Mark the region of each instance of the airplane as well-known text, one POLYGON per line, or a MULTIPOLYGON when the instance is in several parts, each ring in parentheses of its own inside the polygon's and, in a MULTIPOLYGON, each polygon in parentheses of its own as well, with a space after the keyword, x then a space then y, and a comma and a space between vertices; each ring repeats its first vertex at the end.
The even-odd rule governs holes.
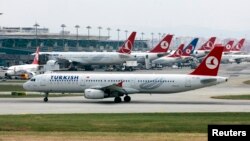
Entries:
POLYGON ((96 65, 112 65, 121 64, 127 61, 132 61, 136 59, 136 57, 132 55, 131 54, 132 49, 133 47, 136 34, 136 32, 132 32, 131 34, 121 47, 119 48, 117 52, 42 52, 39 54, 46 54, 51 55, 58 59, 67 60, 69 60, 69 62, 76 62, 86 66, 87 69, 87 66, 96 65))
POLYGON ((124 96, 124 102, 130 102, 131 98, 128 94, 145 93, 161 93, 165 94, 170 93, 175 93, 193 90, 214 85, 225 82, 229 79, 226 77, 217 76, 221 58, 223 49, 222 45, 213 49, 202 62, 194 71, 189 74, 121 74, 110 74, 104 73, 100 74, 88 73, 81 73, 77 72, 73 73, 59 72, 51 73, 47 73, 35 76, 31 79, 23 84, 23 88, 28 91, 45 92, 44 102, 47 102, 49 93, 67 93, 65 92, 74 93, 83 93, 84 97, 88 99, 102 99, 107 98, 114 97, 114 102, 119 103, 122 101, 121 97, 124 96))
POLYGON ((132 52, 131 55, 136 56, 136 61, 139 63, 145 63, 145 59, 149 59, 149 61, 151 61, 160 57, 166 55, 166 54, 168 51, 173 37, 174 36, 169 34, 167 35, 152 49, 148 52, 132 52))
POLYGON ((35 75, 36 75, 36 73, 39 69, 39 47, 37 47, 34 59, 33 60, 32 64, 16 65, 9 67, 6 72, 5 76, 8 77, 14 76, 18 76, 24 79, 28 79, 35 75))
POLYGON ((159 58, 152 61, 152 64, 165 65, 167 65, 175 63, 181 60, 181 55, 184 53, 182 53, 184 45, 185 44, 181 44, 178 48, 179 49, 175 50, 174 54, 167 55, 159 58))
POLYGON ((208 54, 214 46, 214 45, 216 38, 217 37, 211 37, 208 41, 203 44, 200 48, 194 51, 193 55, 198 58, 206 56, 206 54, 208 54))
POLYGON ((183 53, 182 56, 181 56, 183 60, 186 60, 192 58, 190 55, 193 54, 194 51, 198 41, 198 38, 194 38, 190 43, 191 44, 189 44, 183 49, 183 53))
POLYGON ((245 41, 244 37, 243 39, 242 39, 232 48, 231 48, 230 52, 234 54, 238 54, 243 52, 240 51, 243 46, 243 45, 245 41))
POLYGON ((225 54, 230 54, 230 52, 233 46, 234 41, 232 40, 228 41, 228 42, 225 46, 223 52, 225 54))

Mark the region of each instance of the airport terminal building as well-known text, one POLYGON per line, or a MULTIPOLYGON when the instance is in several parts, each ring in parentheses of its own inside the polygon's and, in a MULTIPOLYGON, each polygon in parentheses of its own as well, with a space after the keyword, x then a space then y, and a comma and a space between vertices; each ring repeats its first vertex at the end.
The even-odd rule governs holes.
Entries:
MULTIPOLYGON (((30 54, 34 53, 38 45, 41 51, 45 52, 56 51, 99 51, 97 52, 104 51, 117 51, 118 47, 122 45, 124 41, 110 40, 108 36, 103 36, 83 35, 71 34, 65 31, 58 33, 50 33, 48 28, 23 27, 2 27, 0 30, 0 66, 8 66, 16 64, 29 63, 27 60, 32 61, 33 57, 30 54)), ((138 51, 147 51, 149 48, 149 42, 146 40, 136 40, 135 45, 133 50, 138 51)))

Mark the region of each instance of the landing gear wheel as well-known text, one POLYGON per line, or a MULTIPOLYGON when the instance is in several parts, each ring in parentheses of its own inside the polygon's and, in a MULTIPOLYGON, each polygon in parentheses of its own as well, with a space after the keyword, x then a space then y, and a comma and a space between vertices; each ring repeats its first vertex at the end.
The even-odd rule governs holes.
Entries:
POLYGON ((124 98, 124 102, 130 102, 131 101, 131 97, 129 96, 125 96, 124 98))
POLYGON ((115 97, 114 102, 116 103, 120 103, 121 102, 121 98, 119 97, 115 97))
POLYGON ((47 102, 48 100, 48 98, 46 96, 44 99, 44 102, 47 102))

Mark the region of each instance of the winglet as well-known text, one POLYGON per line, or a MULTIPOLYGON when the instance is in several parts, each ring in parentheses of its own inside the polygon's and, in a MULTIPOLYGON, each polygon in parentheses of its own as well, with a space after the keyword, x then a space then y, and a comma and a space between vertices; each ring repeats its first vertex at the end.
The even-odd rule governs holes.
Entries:
POLYGON ((212 50, 206 57, 198 67, 191 73, 189 74, 194 75, 200 75, 213 76, 217 76, 221 60, 222 54, 224 47, 219 45, 220 46, 215 46, 212 50))
POLYGON ((244 37, 243 39, 242 39, 230 50, 235 51, 240 51, 245 41, 244 37))
POLYGON ((37 47, 34 59, 33 60, 32 64, 39 64, 39 49, 40 51, 39 47, 37 47))
POLYGON ((190 54, 192 54, 197 44, 198 40, 198 38, 193 39, 190 43, 191 44, 189 44, 184 48, 182 56, 190 56, 190 54))
POLYGON ((216 38, 217 37, 211 37, 208 41, 203 44, 198 50, 211 50, 213 48, 216 38))
POLYGON ((168 35, 165 36, 154 48, 149 51, 152 53, 166 53, 168 50, 170 46, 171 40, 172 42, 173 35, 168 34, 168 35))
POLYGON ((230 51, 232 48, 234 42, 235 41, 231 40, 225 45, 223 52, 230 52, 230 51))
POLYGON ((182 44, 175 50, 177 51, 173 52, 175 53, 167 57, 182 57, 180 56, 184 53, 182 52, 183 50, 184 44, 182 44))
POLYGON ((121 53, 130 54, 132 50, 133 47, 136 34, 136 32, 132 32, 131 34, 121 47, 119 48, 118 52, 121 53))

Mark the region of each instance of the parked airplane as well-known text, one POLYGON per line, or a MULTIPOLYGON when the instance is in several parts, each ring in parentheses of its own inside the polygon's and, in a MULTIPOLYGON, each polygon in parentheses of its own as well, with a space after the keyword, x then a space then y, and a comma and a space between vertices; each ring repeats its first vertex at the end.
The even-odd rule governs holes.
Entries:
POLYGON ((95 65, 110 65, 121 64, 127 61, 135 60, 136 58, 135 56, 131 55, 131 52, 133 47, 136 34, 136 32, 132 32, 131 34, 121 47, 119 49, 117 52, 42 52, 39 54, 46 54, 54 56, 56 56, 57 59, 69 60, 71 62, 76 62, 86 66, 95 65))
POLYGON ((152 49, 148 52, 132 52, 131 55, 136 56, 136 59, 138 63, 145 63, 145 59, 149 59, 149 61, 151 61, 167 54, 168 51, 173 37, 174 36, 169 34, 167 35, 152 49))
POLYGON ((32 78, 30 77, 34 76, 39 69, 39 47, 37 47, 34 59, 32 63, 32 64, 16 65, 12 66, 8 68, 5 75, 7 76, 5 77, 17 76, 22 78, 25 79, 32 78))
POLYGON ((189 55, 193 54, 194 51, 198 41, 198 38, 194 38, 190 43, 190 44, 187 45, 183 50, 182 59, 184 60, 185 59, 186 60, 191 58, 191 56, 189 55))
POLYGON ((241 39, 230 51, 231 53, 238 54, 243 52, 241 52, 241 48, 242 48, 245 41, 244 37, 243 39, 241 39))
POLYGON ((84 93, 85 98, 92 99, 101 99, 105 98, 114 97, 114 102, 118 103, 121 102, 121 96, 125 96, 123 101, 128 102, 132 99, 127 94, 144 93, 174 93, 192 90, 209 86, 218 84, 227 81, 227 78, 218 76, 217 75, 220 63, 223 47, 219 46, 214 48, 207 56, 198 67, 192 73, 188 74, 105 74, 107 73, 102 74, 74 73, 63 73, 61 72, 48 74, 43 74, 35 76, 27 82, 23 84, 24 89, 30 91, 44 92, 45 96, 44 101, 47 102, 49 93, 58 92, 63 93, 67 92, 74 93, 84 93))
POLYGON ((209 53, 212 49, 214 46, 214 42, 215 44, 216 37, 211 37, 208 41, 203 44, 200 48, 194 51, 193 55, 198 58, 203 57, 209 53))
POLYGON ((229 54, 233 46, 234 41, 232 40, 228 41, 228 42, 225 46, 223 52, 225 54, 229 54))
POLYGON ((161 57, 152 61, 152 64, 161 65, 169 65, 175 63, 179 61, 181 61, 181 55, 184 53, 182 53, 184 45, 185 44, 181 44, 178 48, 179 49, 175 50, 174 54, 161 57))

